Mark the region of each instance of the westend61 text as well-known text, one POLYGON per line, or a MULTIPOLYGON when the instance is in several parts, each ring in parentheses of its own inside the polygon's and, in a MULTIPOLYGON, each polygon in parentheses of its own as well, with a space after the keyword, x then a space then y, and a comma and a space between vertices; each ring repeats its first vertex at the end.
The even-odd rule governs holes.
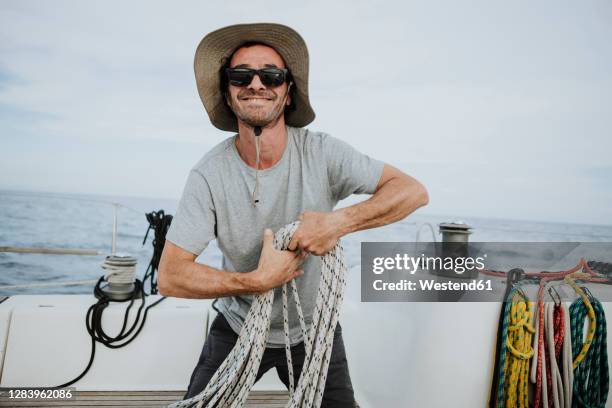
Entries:
POLYGON ((492 291, 492 286, 491 281, 482 279, 463 282, 454 282, 450 281, 444 282, 440 282, 433 280, 426 280, 420 279, 416 281, 411 281, 403 279, 397 282, 385 282, 381 280, 375 280, 373 283, 374 290, 379 291, 413 291, 417 290, 428 291, 456 291, 460 290, 467 291, 484 291, 482 290, 492 291))

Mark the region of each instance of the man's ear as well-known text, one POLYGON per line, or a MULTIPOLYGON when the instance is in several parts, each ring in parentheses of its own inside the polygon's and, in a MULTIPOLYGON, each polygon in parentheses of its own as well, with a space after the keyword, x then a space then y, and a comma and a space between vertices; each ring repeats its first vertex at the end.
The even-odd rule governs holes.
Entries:
POLYGON ((293 82, 289 82, 288 85, 286 95, 287 95, 286 102, 285 101, 286 106, 289 106, 291 103, 291 96, 290 91, 291 87, 293 84, 293 82))

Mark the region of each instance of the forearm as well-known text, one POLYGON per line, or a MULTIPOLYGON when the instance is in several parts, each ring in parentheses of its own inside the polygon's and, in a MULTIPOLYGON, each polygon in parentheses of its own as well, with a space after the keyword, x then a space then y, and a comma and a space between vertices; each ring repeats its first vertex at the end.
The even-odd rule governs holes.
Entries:
POLYGON ((357 204, 333 211, 338 215, 341 234, 343 236, 349 233, 385 225, 401 220, 422 206, 428 204, 428 195, 426 189, 415 179, 409 176, 391 179, 381 186, 369 199, 357 204))
POLYGON ((224 271, 188 260, 175 260, 171 264, 160 266, 159 283, 160 293, 165 296, 194 299, 206 299, 237 295, 255 294, 259 292, 258 282, 252 272, 245 273, 224 271))

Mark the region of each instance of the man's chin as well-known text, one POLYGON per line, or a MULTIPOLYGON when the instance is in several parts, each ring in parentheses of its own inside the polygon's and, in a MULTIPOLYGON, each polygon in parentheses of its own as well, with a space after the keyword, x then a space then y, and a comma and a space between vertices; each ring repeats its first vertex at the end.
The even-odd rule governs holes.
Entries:
POLYGON ((252 127, 257 126, 264 127, 270 124, 270 123, 274 121, 268 117, 254 116, 246 116, 241 118, 242 122, 252 127))
MULTIPOLYGON (((236 116, 245 124, 251 127, 257 126, 264 127, 269 125, 277 120, 280 115, 275 118, 272 112, 265 112, 259 109, 250 109, 246 110, 241 110, 236 116)), ((281 115, 283 114, 281 111, 281 115)))
POLYGON ((245 124, 251 127, 259 126, 260 127, 265 127, 271 123, 271 121, 243 121, 245 124))

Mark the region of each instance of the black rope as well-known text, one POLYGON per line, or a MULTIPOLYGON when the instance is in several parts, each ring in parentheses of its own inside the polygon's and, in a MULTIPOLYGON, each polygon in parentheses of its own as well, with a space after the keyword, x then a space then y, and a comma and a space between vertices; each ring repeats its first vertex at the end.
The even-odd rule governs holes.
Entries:
POLYGON ((158 294, 156 271, 157 272, 165 243, 165 238, 172 221, 173 216, 169 214, 164 214, 164 210, 159 210, 159 211, 146 214, 146 217, 149 223, 143 242, 144 245, 148 236, 149 230, 154 229, 153 248, 153 255, 143 279, 145 283, 148 277, 150 281, 150 294, 158 294))
POLYGON ((595 272, 606 277, 612 278, 612 263, 595 261, 592 260, 587 262, 588 266, 595 272))
POLYGON ((149 223, 143 242, 143 246, 151 229, 155 231, 153 242, 153 255, 142 281, 135 279, 134 288, 129 298, 122 300, 110 299, 102 289, 102 285, 104 281, 104 276, 100 277, 94 289, 94 294, 99 301, 88 308, 86 316, 86 327, 92 341, 89 361, 82 373, 72 380, 53 388, 64 388, 73 384, 85 376, 91 367, 95 356, 96 341, 112 349, 116 349, 126 346, 136 338, 144 326, 149 309, 163 301, 166 297, 161 298, 145 308, 146 298, 144 283, 149 278, 150 282, 151 294, 158 294, 156 274, 165 242, 165 237, 172 220, 172 215, 166 215, 162 209, 145 215, 149 223), (125 311, 123 324, 120 333, 113 337, 105 333, 102 326, 102 317, 105 309, 111 301, 130 302, 125 311), (129 313, 137 298, 141 299, 134 322, 126 332, 129 313))
POLYGON ((147 314, 150 309, 166 299, 164 296, 145 308, 140 323, 140 317, 146 302, 146 296, 143 283, 137 278, 135 282, 135 287, 130 297, 119 302, 130 302, 125 312, 123 325, 119 334, 113 338, 104 332, 102 325, 102 316, 105 309, 112 301, 119 301, 117 300, 111 300, 103 291, 101 286, 104 281, 104 275, 98 281, 94 289, 94 295, 99 299, 98 302, 89 307, 86 316, 86 328, 92 340, 91 352, 89 361, 86 367, 81 374, 74 379, 54 388, 64 388, 69 386, 81 379, 90 369, 94 359, 95 354, 96 342, 99 342, 109 348, 115 349, 123 347, 132 342, 138 335, 144 326, 146 321, 147 314), (140 296, 141 302, 135 319, 131 327, 126 332, 126 328, 130 310, 135 302, 140 296))

